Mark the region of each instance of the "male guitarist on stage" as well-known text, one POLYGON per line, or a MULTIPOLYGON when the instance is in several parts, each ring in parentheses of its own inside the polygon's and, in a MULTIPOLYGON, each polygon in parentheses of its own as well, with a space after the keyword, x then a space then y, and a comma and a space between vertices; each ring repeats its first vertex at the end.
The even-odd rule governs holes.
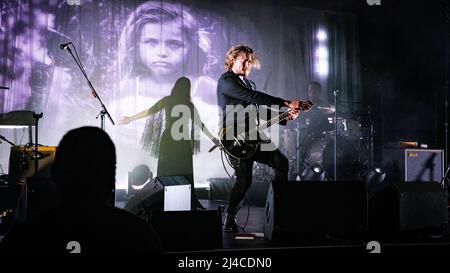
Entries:
MULTIPOLYGON (((247 79, 252 68, 259 69, 260 65, 255 52, 250 47, 243 45, 235 45, 227 51, 225 58, 225 68, 227 71, 219 78, 217 89, 218 103, 221 109, 221 114, 222 128, 226 128, 226 124, 236 124, 236 114, 232 113, 226 113, 235 106, 252 107, 257 112, 259 105, 286 107, 290 109, 285 120, 279 123, 285 124, 287 120, 294 120, 298 115, 298 110, 310 109, 311 105, 310 102, 295 100, 289 101, 260 92, 255 90, 255 83, 247 79)), ((275 170, 275 183, 287 181, 289 165, 288 160, 284 154, 279 151, 275 146, 273 149, 263 149, 259 146, 256 151, 251 157, 244 159, 237 159, 229 156, 236 175, 236 181, 230 195, 227 211, 227 215, 225 223, 225 231, 238 232, 236 221, 236 216, 239 204, 243 199, 252 182, 252 170, 254 161, 268 165, 275 170)), ((256 115, 256 120, 251 120, 247 114, 245 122, 251 128, 252 124, 256 127, 259 123, 259 115, 256 115)))

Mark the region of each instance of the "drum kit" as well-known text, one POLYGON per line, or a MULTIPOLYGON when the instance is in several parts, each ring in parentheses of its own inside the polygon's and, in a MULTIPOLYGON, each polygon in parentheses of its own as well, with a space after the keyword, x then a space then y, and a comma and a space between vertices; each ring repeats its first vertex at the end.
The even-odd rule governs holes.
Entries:
POLYGON ((308 171, 319 170, 326 175, 318 176, 326 180, 345 180, 349 181, 361 180, 361 175, 364 166, 367 166, 371 152, 372 128, 366 121, 363 114, 345 114, 335 115, 333 107, 318 107, 315 112, 306 114, 298 118, 295 128, 285 129, 281 131, 279 148, 286 156, 289 160, 290 164, 289 180, 309 180, 305 174, 308 171), (336 170, 337 176, 334 175, 334 170, 336 170))

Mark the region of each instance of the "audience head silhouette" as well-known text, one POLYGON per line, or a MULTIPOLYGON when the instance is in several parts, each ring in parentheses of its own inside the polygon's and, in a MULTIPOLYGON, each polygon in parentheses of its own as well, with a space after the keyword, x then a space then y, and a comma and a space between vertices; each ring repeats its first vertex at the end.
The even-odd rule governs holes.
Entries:
POLYGON ((82 127, 70 131, 64 136, 60 143, 56 152, 55 159, 52 169, 52 176, 60 191, 63 203, 67 201, 71 206, 81 202, 84 204, 101 203, 105 203, 113 192, 115 185, 115 179, 116 157, 115 147, 111 139, 106 132, 96 127, 82 127))
POLYGON ((114 144, 106 132, 96 127, 82 127, 70 131, 65 135, 58 146, 52 170, 52 176, 60 191, 61 197, 61 204, 28 218, 25 222, 19 223, 10 231, 0 244, 0 252, 45 252, 68 253, 75 249, 80 253, 121 252, 146 253, 161 252, 161 244, 158 236, 153 227, 143 220, 125 211, 108 204, 115 185, 115 175, 116 157, 114 144))

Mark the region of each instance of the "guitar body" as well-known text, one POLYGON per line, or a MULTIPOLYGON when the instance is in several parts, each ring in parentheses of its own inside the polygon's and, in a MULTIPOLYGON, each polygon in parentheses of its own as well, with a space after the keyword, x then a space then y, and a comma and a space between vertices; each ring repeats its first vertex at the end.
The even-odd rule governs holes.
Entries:
POLYGON ((249 132, 245 130, 245 126, 242 124, 237 124, 236 131, 224 129, 219 133, 220 141, 220 145, 225 152, 230 156, 236 159, 247 159, 254 155, 258 147, 262 143, 266 143, 271 141, 265 135, 258 131, 250 137, 249 132))
POLYGON ((223 150, 230 156, 236 159, 247 159, 254 155, 259 145, 262 143, 268 142, 269 141, 257 140, 253 141, 235 140, 220 140, 223 150))
MULTIPOLYGON (((219 137, 220 145, 225 152, 230 156, 236 159, 247 159, 253 156, 256 152, 260 144, 270 142, 270 140, 261 133, 264 129, 268 128, 272 125, 286 119, 289 115, 290 111, 289 110, 264 123, 266 124, 258 125, 257 127, 250 130, 245 130, 244 124, 239 124, 236 131, 242 133, 234 133, 234 130, 229 130, 232 126, 228 126, 222 129, 219 133, 219 137)), ((294 111, 307 111, 311 108, 312 104, 309 100, 305 102, 302 102, 299 109, 294 111)))

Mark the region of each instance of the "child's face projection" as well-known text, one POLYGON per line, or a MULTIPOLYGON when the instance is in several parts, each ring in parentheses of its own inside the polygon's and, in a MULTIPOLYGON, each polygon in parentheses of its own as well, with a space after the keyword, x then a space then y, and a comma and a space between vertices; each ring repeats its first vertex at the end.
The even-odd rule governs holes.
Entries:
POLYGON ((148 23, 143 26, 140 38, 139 51, 142 63, 156 75, 166 76, 172 74, 181 70, 184 62, 190 49, 190 42, 183 33, 182 26, 174 21, 165 24, 153 23, 148 23))

